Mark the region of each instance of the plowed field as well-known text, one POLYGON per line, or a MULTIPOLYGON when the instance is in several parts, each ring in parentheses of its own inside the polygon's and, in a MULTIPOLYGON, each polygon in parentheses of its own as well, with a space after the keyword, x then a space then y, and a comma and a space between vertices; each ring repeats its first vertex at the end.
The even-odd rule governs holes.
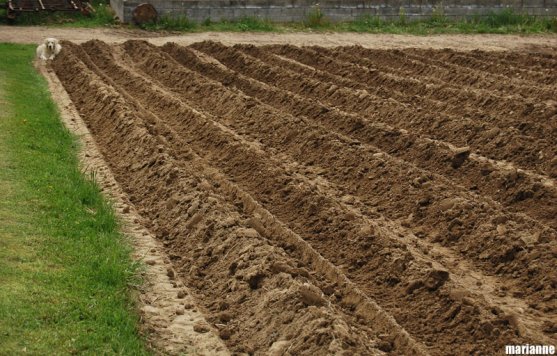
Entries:
POLYGON ((67 43, 52 65, 94 137, 117 180, 150 229, 162 241, 178 277, 190 288, 202 312, 232 352, 321 355, 326 353, 416 355, 489 355, 503 352, 505 344, 556 344, 557 333, 557 54, 410 49, 400 50, 376 50, 359 47, 322 48, 318 47, 227 45, 205 41, 185 47, 170 43, 160 47, 136 40, 114 45, 91 41, 79 45, 67 43))

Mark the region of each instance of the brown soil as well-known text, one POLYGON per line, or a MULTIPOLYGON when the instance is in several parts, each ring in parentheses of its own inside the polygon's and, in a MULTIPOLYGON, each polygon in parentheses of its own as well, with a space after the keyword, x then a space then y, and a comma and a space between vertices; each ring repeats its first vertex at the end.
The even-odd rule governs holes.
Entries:
MULTIPOLYGON (((80 45, 67 42, 52 66, 87 125, 122 191, 161 244, 177 281, 185 285, 199 309, 231 352, 262 354, 449 354, 499 354, 506 344, 556 344, 557 272, 557 193, 555 183, 557 176, 557 104, 554 100, 557 53, 488 52, 421 49, 381 50, 359 47, 227 46, 211 41, 185 47, 170 43, 160 48, 140 40, 114 45, 90 40, 80 45)), ((206 327, 195 325, 194 332, 206 327)))

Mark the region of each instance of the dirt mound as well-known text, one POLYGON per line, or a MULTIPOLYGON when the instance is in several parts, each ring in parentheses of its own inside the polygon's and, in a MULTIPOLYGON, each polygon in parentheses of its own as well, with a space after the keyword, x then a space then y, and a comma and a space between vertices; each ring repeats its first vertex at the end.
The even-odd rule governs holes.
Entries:
POLYGON ((543 56, 530 68, 520 54, 461 53, 453 51, 369 50, 358 47, 328 49, 287 46, 254 47, 245 45, 230 47, 210 41, 183 47, 171 43, 159 48, 139 40, 111 46, 95 40, 79 45, 65 43, 65 50, 52 65, 90 129, 114 175, 151 230, 162 241, 178 278, 190 289, 203 314, 231 351, 261 354, 337 353, 356 354, 445 354, 449 348, 456 354, 489 354, 501 352, 505 344, 555 343, 557 228, 555 120, 557 113, 549 100, 557 91, 557 86, 544 79, 555 56, 543 56), (520 77, 510 75, 509 66, 517 66, 520 77))

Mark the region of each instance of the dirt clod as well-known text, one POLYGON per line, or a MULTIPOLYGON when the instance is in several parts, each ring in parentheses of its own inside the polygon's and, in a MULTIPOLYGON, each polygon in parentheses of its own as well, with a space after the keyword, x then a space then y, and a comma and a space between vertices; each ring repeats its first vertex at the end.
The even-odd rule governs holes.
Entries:
POLYGON ((304 284, 299 287, 299 292, 301 300, 307 305, 311 305, 320 306, 326 302, 322 295, 322 292, 317 287, 308 284, 304 284))
POLYGON ((428 273, 428 274, 424 282, 424 286, 429 290, 432 291, 436 290, 442 286, 448 279, 450 274, 446 271, 442 270, 433 270, 428 273))
POLYGON ((202 322, 199 322, 193 325, 193 329, 195 332, 202 333, 206 333, 210 331, 210 330, 209 326, 202 322))
POLYGON ((470 147, 462 147, 454 150, 451 162, 451 164, 452 168, 456 169, 462 166, 466 160, 467 160, 470 155, 471 152, 470 147))

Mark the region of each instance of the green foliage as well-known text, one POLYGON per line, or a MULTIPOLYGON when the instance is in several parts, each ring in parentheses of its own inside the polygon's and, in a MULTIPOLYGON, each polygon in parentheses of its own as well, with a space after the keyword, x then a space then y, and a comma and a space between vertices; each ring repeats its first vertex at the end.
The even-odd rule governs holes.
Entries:
POLYGON ((142 26, 142 28, 152 31, 158 31, 162 30, 169 31, 192 32, 213 31, 246 32, 268 32, 277 31, 277 27, 269 21, 262 20, 255 17, 245 17, 235 21, 226 21, 212 22, 209 18, 200 23, 196 23, 188 19, 185 16, 176 18, 164 17, 160 19, 155 23, 142 26))
POLYGON ((142 25, 142 28, 147 30, 154 31, 166 30, 167 31, 189 31, 193 30, 197 25, 193 22, 189 21, 186 16, 176 17, 169 17, 166 16, 159 18, 156 22, 142 25))
POLYGON ((404 8, 402 7, 400 7, 399 10, 399 20, 398 20, 400 25, 404 26, 408 23, 407 18, 406 12, 404 8))
POLYGON ((555 22, 555 18, 545 18, 524 14, 515 13, 512 9, 506 9, 499 12, 492 12, 485 16, 474 16, 467 24, 469 29, 477 29, 477 32, 486 33, 531 33, 552 32, 556 32, 555 27, 551 24, 555 22))
MULTIPOLYGON (((79 12, 47 12, 45 11, 20 13, 12 23, 16 25, 50 25, 76 27, 91 27, 112 26, 117 23, 114 12, 108 3, 103 1, 93 1, 92 6, 95 11, 89 15, 85 15, 79 12)), ((7 21, 6 17, 0 14, 0 23, 6 23, 7 21)))
POLYGON ((272 32, 277 31, 277 26, 267 20, 263 20, 256 17, 245 17, 235 21, 230 21, 210 22, 210 21, 206 24, 202 23, 200 27, 197 28, 198 31, 219 31, 242 32, 272 32))
POLYGON ((505 9, 499 12, 493 12, 484 17, 480 18, 479 22, 487 25, 493 28, 497 28, 505 26, 522 26, 534 24, 537 20, 535 16, 532 16, 519 14, 510 9, 505 9))
POLYGON ((0 44, 0 168, 0 223, 0 355, 62 355, 69 354, 99 355, 112 354, 143 355, 147 354, 137 328, 139 322, 129 288, 138 283, 137 266, 130 258, 130 244, 118 233, 118 224, 111 206, 102 198, 99 188, 90 177, 83 176, 79 169, 76 155, 77 141, 63 126, 44 80, 32 67, 35 46, 25 45, 0 44))
POLYGON ((243 32, 265 32, 273 30, 273 25, 269 21, 265 21, 254 17, 246 17, 239 20, 236 24, 239 30, 243 32))
POLYGON ((433 8, 433 11, 428 21, 431 25, 435 25, 436 24, 440 26, 445 26, 448 22, 449 21, 445 15, 444 13, 444 9, 442 5, 443 4, 439 4, 433 8))
POLYGON ((365 15, 351 22, 347 22, 345 26, 347 31, 354 32, 374 32, 378 31, 385 26, 385 22, 378 17, 369 15, 365 15))

